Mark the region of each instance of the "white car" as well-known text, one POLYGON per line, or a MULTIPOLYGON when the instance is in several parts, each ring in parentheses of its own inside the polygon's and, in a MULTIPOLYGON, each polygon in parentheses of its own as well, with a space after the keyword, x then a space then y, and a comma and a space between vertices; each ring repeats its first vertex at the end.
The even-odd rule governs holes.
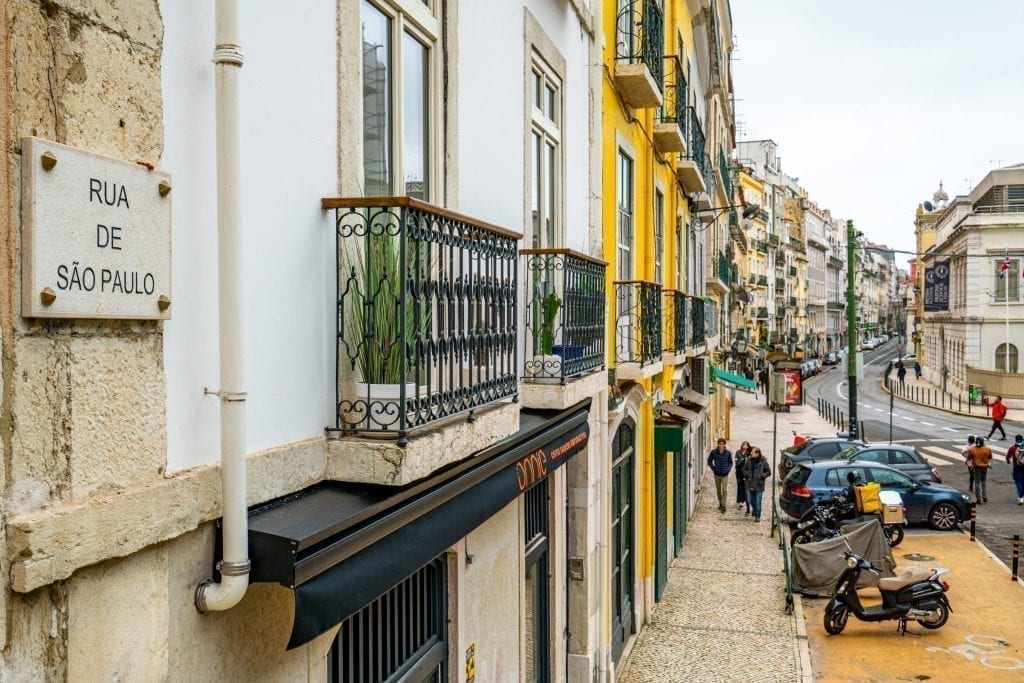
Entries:
POLYGON ((877 348, 877 342, 873 338, 865 340, 862 344, 862 348, 866 350, 871 350, 877 348))

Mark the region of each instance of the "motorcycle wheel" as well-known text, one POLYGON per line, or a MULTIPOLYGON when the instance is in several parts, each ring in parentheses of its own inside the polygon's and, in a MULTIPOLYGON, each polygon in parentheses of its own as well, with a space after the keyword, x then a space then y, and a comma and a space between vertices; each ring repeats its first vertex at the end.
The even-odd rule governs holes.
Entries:
POLYGON ((811 543, 815 541, 814 535, 810 530, 806 530, 799 533, 793 537, 792 542, 794 545, 798 545, 802 544, 811 543))
POLYGON ((895 547, 899 545, 904 538, 904 529, 900 526, 892 525, 894 526, 882 527, 887 541, 890 547, 895 547))
POLYGON ((917 619, 918 623, 922 626, 929 629, 939 629, 948 621, 949 611, 947 607, 944 603, 940 602, 935 610, 936 616, 930 619, 917 619))
MULTIPOLYGON (((840 604, 826 610, 824 614, 824 627, 827 633, 834 635, 840 634, 844 629, 849 615, 849 611, 846 605, 840 604)), ((929 628, 934 628, 930 625, 929 628)))

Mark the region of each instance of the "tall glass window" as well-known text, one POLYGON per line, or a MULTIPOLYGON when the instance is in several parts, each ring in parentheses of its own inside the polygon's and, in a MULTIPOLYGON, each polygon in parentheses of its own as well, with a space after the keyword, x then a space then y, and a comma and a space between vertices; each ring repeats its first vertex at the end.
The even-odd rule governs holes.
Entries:
POLYGON ((659 190, 655 190, 653 211, 654 215, 653 225, 654 233, 654 280, 659 284, 664 284, 663 260, 664 248, 664 198, 663 193, 659 190))
POLYGON ((552 248, 561 243, 561 223, 559 213, 559 205, 562 179, 560 146, 561 88, 561 79, 539 55, 534 54, 531 61, 531 130, 529 167, 531 174, 531 224, 532 232, 530 243, 533 248, 552 248))
POLYGON ((633 251, 634 235, 633 160, 623 151, 619 149, 618 160, 617 189, 618 239, 617 277, 621 280, 628 280, 633 278, 633 251))
POLYGON ((1008 293, 1010 302, 1014 302, 1019 300, 1019 288, 1021 269, 1019 259, 1010 259, 1008 268, 1005 273, 1001 272, 1003 267, 1004 259, 999 259, 994 262, 995 274, 995 285, 994 289, 996 302, 1006 302, 1008 293))
POLYGON ((430 200, 432 192, 433 109, 438 99, 434 93, 436 82, 432 65, 438 22, 431 9, 431 3, 420 0, 363 0, 361 9, 363 161, 364 192, 367 196, 404 195, 430 200))

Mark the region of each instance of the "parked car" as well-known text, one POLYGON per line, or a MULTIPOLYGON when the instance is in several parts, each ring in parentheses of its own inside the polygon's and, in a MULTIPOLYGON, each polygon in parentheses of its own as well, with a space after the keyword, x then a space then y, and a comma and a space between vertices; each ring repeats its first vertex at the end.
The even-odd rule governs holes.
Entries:
POLYGON ((839 360, 838 355, 834 352, 830 352, 825 355, 823 362, 824 365, 834 365, 838 364, 839 360))
POLYGON ((913 445, 895 444, 869 444, 862 446, 851 446, 842 450, 833 457, 837 460, 846 460, 850 462, 873 462, 888 465, 922 482, 930 482, 941 483, 941 478, 938 472, 917 450, 913 445))
POLYGON ((871 350, 877 348, 877 342, 873 339, 866 339, 860 346, 865 350, 871 350))
POLYGON ((782 449, 779 464, 778 463, 780 477, 784 477, 795 464, 805 462, 813 462, 833 459, 840 451, 853 445, 864 445, 863 441, 840 437, 813 437, 800 444, 793 445, 782 449))
POLYGON ((779 500, 781 509, 791 517, 798 518, 819 499, 827 499, 848 488, 848 473, 855 472, 866 482, 876 481, 884 491, 897 491, 902 496, 907 523, 926 523, 936 530, 951 530, 969 516, 970 498, 967 493, 946 485, 920 482, 888 466, 877 463, 861 463, 835 460, 825 462, 801 463, 794 467, 785 478, 779 500))

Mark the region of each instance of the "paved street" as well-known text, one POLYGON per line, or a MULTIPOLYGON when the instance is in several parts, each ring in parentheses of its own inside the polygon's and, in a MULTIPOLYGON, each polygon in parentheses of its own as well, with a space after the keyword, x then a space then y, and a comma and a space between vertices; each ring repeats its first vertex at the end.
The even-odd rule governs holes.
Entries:
MULTIPOLYGON (((707 473, 681 554, 670 567, 668 585, 651 624, 641 634, 620 680, 640 682, 693 681, 799 681, 810 674, 805 656, 803 665, 796 617, 785 613, 785 577, 777 537, 770 537, 770 491, 766 492, 763 521, 755 523, 732 504, 724 515, 718 511, 712 477, 707 473)), ((738 405, 732 411, 733 438, 728 441, 732 451, 745 439, 761 447, 767 457, 771 447, 772 414, 750 395, 737 392, 738 405)), ((789 441, 791 428, 819 431, 829 426, 807 407, 796 413, 779 415, 780 443, 789 441)), ((735 500, 734 478, 730 475, 730 500, 735 500)))
MULTIPOLYGON (((894 442, 912 444, 937 468, 944 484, 968 491, 968 475, 959 452, 969 434, 987 435, 992 422, 987 418, 954 414, 943 410, 915 404, 897 397, 893 399, 892 438, 894 442)), ((993 466, 988 479, 989 503, 977 508, 978 537, 998 556, 1008 563, 1013 533, 1024 534, 1024 507, 1018 506, 1010 468, 1005 462, 1005 453, 1011 441, 988 441, 994 455, 993 466)), ((889 440, 890 395, 882 388, 881 380, 888 362, 896 355, 895 343, 891 341, 878 349, 865 353, 864 380, 858 384, 858 411, 866 440, 876 442, 889 440)), ((833 403, 848 413, 846 374, 845 367, 834 367, 808 380, 805 385, 807 406, 815 406, 819 396, 833 403)), ((1017 420, 1021 411, 1012 411, 1004 423, 1009 439, 1018 433, 1024 433, 1024 424, 1017 420)), ((984 414, 984 408, 976 406, 972 409, 984 414)))

